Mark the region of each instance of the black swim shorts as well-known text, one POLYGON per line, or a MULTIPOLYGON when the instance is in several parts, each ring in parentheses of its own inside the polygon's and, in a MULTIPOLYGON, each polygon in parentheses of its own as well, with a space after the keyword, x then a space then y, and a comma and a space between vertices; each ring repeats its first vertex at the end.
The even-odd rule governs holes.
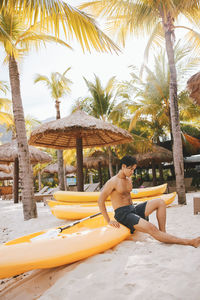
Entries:
POLYGON ((145 217, 145 210, 147 202, 148 201, 144 202, 143 202, 137 205, 129 205, 117 208, 115 211, 115 215, 114 216, 116 220, 120 223, 124 225, 130 229, 132 234, 135 230, 134 225, 138 224, 138 223, 141 217, 142 218, 148 220, 148 217, 145 217))

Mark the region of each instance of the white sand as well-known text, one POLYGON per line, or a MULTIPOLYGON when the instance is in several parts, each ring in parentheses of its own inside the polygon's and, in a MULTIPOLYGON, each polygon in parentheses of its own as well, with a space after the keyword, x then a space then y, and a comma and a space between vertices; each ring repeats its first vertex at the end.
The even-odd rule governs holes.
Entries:
MULTIPOLYGON (((2 298, 0 292, 0 299, 24 299, 30 300, 34 299, 47 300, 81 300, 86 298, 89 300, 98 300, 102 299, 107 300, 133 300, 137 299, 166 300, 176 299, 185 300, 200 300, 200 248, 194 248, 189 246, 173 245, 163 244, 153 239, 148 235, 136 232, 130 239, 123 242, 114 248, 103 253, 94 256, 75 264, 47 270, 38 270, 28 273, 29 281, 21 277, 13 279, 10 282, 5 280, 1 283, 2 298)), ((9 201, 0 201, 0 239, 1 243, 20 236, 46 228, 53 227, 67 222, 55 218, 50 212, 48 208, 41 203, 37 204, 39 218, 27 221, 23 221, 21 204, 14 204, 9 201)), ((171 207, 167 208, 167 229, 168 233, 181 237, 191 238, 200 236, 200 215, 193 215, 193 196, 200 196, 200 193, 187 193, 187 206, 178 206, 176 201, 171 207)), ((156 218, 154 213, 150 218, 151 223, 156 224, 156 218)))

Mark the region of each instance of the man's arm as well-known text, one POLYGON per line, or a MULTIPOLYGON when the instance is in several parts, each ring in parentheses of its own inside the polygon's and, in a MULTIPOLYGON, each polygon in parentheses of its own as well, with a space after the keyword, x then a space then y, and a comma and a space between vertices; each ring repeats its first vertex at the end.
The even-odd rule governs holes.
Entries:
POLYGON ((104 218, 107 222, 109 224, 115 227, 120 227, 120 225, 117 221, 113 220, 110 220, 109 216, 106 209, 105 202, 108 197, 111 194, 114 189, 114 184, 113 180, 109 180, 105 185, 101 193, 100 194, 98 201, 99 208, 104 218))

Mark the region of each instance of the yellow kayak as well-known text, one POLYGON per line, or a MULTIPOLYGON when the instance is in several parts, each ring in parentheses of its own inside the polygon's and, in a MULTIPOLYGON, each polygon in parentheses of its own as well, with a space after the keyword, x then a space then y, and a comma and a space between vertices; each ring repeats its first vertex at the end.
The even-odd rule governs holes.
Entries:
MULTIPOLYGON (((99 216, 87 218, 87 220, 81 221, 76 221, 74 226, 70 225, 67 226, 68 228, 59 233, 59 229, 46 230, 25 236, 11 241, 0 246, 0 278, 5 278, 20 274, 29 270, 54 267, 71 263, 101 252, 113 247, 125 239, 130 234, 130 230, 121 224, 119 229, 106 224, 102 215, 97 215, 99 216)), ((112 213, 109 213, 110 217, 114 217, 112 213)))
MULTIPOLYGON (((100 193, 101 192, 82 192, 64 191, 58 191, 53 194, 54 199, 58 201, 65 201, 74 203, 75 202, 93 202, 98 200, 100 193)), ((168 184, 164 184, 158 186, 145 188, 133 189, 131 193, 131 197, 132 199, 136 199, 146 197, 156 196, 162 194, 166 191, 167 185, 168 184)), ((107 200, 111 200, 109 196, 107 200)))
MULTIPOLYGON (((77 202, 75 203, 63 201, 51 200, 46 200, 47 203, 49 207, 51 207, 59 205, 80 205, 84 207, 85 205, 85 207, 92 206, 97 206, 97 201, 91 202, 87 202, 79 203, 77 202)), ((105 204, 107 205, 111 205, 111 202, 110 201, 106 201, 105 204)))
MULTIPOLYGON (((91 206, 89 202, 89 207, 85 204, 72 204, 74 205, 66 204, 61 204, 50 206, 51 211, 54 216, 60 219, 76 220, 84 218, 97 213, 99 212, 99 207, 96 205, 98 204, 91 206)), ((174 192, 175 193, 165 194, 160 196, 148 197, 135 200, 133 203, 136 202, 148 201, 154 199, 158 199, 160 198, 164 200, 166 204, 167 205, 171 204, 175 199, 176 193, 174 192)), ((106 206, 108 211, 111 212, 113 211, 111 204, 107 204, 106 206)), ((50 199, 49 202, 51 202, 50 199)))

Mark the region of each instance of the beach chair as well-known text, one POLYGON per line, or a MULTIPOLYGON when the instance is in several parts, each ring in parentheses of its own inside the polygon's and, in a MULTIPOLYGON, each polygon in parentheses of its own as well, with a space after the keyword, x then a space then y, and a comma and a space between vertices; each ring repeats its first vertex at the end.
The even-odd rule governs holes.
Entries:
POLYGON ((87 192, 93 192, 98 191, 100 186, 100 182, 96 183, 89 184, 89 186, 86 191, 87 192))
POLYGON ((84 191, 87 191, 88 187, 89 189, 90 184, 84 184, 84 191))
POLYGON ((49 197, 49 198, 53 197, 53 193, 58 190, 60 189, 58 187, 54 188, 52 188, 48 187, 48 188, 45 192, 41 193, 36 193, 34 196, 35 201, 37 202, 44 201, 44 198, 49 197))

